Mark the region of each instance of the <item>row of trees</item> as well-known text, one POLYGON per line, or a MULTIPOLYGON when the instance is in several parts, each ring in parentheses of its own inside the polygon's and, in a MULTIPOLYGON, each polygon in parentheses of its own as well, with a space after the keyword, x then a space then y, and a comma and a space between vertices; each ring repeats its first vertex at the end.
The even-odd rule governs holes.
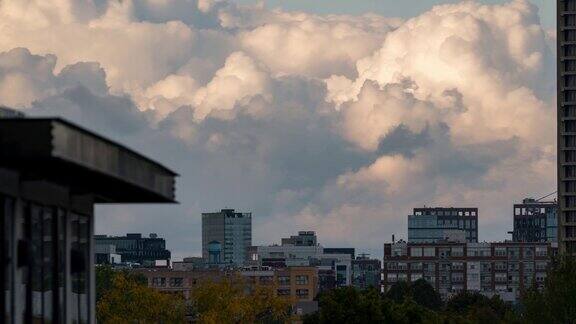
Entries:
POLYGON ((503 301, 497 296, 490 298, 476 292, 461 292, 444 303, 432 286, 422 279, 412 283, 400 282, 394 285, 385 295, 376 290, 359 291, 350 287, 335 289, 319 296, 319 312, 305 317, 304 323, 371 323, 410 324, 414 323, 433 324, 500 323, 521 324, 576 324, 576 259, 564 257, 554 261, 548 273, 544 289, 540 291, 533 287, 523 293, 519 305, 512 305, 503 301))
POLYGON ((185 301, 182 295, 164 293, 148 287, 146 278, 142 275, 126 271, 115 271, 109 267, 98 267, 96 271, 97 309, 97 318, 99 323, 167 323, 185 323, 186 319, 205 324, 218 324, 233 323, 240 324, 263 323, 284 323, 289 321, 291 317, 290 301, 276 296, 273 288, 262 286, 249 286, 239 277, 228 278, 219 282, 206 281, 195 287, 191 301, 185 301))
POLYGON ((183 323, 185 319, 185 312, 186 306, 183 299, 177 295, 169 295, 160 292, 147 286, 147 281, 144 276, 126 271, 115 271, 109 267, 96 267, 96 313, 98 323, 116 323, 120 324, 127 323, 183 323))
MULTIPOLYGON (((504 302, 498 297, 488 298, 475 292, 463 292, 444 302, 430 284, 423 279, 412 283, 400 282, 393 286, 385 295, 375 289, 361 290, 350 287, 335 289, 318 296, 320 311, 304 317, 304 323, 336 323, 447 324, 484 323, 537 324, 545 323, 576 324, 576 260, 572 258, 561 258, 553 262, 542 292, 532 287, 524 292, 520 303, 514 306, 504 302)), ((205 282, 193 290, 192 303, 186 303, 181 296, 163 293, 148 287, 143 276, 128 272, 116 271, 101 266, 97 270, 97 317, 99 323, 184 323, 187 316, 199 323, 285 323, 291 321, 290 301, 276 296, 271 288, 255 286, 248 289, 241 279, 234 278, 220 282, 205 282)))

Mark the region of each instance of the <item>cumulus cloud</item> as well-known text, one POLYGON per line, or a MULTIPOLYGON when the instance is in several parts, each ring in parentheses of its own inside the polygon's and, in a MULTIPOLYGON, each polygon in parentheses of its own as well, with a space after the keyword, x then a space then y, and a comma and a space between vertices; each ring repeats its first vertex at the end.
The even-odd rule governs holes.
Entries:
POLYGON ((272 243, 298 229, 317 230, 325 245, 353 245, 379 255, 381 244, 393 234, 406 235, 406 216, 411 208, 424 205, 480 206, 481 239, 502 239, 509 224, 511 205, 525 196, 551 192, 555 185, 554 36, 540 26, 537 8, 525 0, 514 0, 502 5, 484 5, 471 1, 434 7, 422 15, 403 21, 375 15, 350 16, 313 14, 268 9, 262 4, 241 6, 225 0, 57 1, 49 6, 41 1, 3 0, 0 5, 0 102, 35 115, 61 115, 131 146, 179 171, 178 206, 98 208, 97 230, 118 233, 138 231, 164 234, 177 257, 200 252, 200 212, 229 207, 255 212, 255 243, 272 243))

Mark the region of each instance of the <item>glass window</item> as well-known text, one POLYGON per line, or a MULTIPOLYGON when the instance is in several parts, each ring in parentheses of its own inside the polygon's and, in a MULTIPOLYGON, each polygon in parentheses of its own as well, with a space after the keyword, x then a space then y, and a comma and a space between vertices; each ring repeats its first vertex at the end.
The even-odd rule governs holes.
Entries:
POLYGON ((89 239, 89 222, 87 216, 72 213, 71 216, 71 258, 70 262, 71 266, 72 292, 72 301, 71 311, 73 323, 86 323, 89 317, 88 308, 89 284, 89 249, 88 245, 89 239))
POLYGON ((50 208, 43 208, 42 221, 42 237, 41 241, 42 247, 42 256, 41 260, 42 266, 42 303, 44 323, 51 323, 53 320, 53 296, 54 298, 53 287, 54 272, 53 263, 54 258, 53 229, 53 210, 50 208))
POLYGON ((307 298, 309 295, 309 290, 307 289, 297 289, 296 291, 296 295, 300 298, 307 298))
POLYGON ((426 257, 434 257, 435 255, 435 248, 433 247, 427 247, 423 248, 423 255, 426 257))
POLYGON ((80 215, 79 218, 79 240, 80 252, 82 256, 80 260, 82 263, 80 276, 81 280, 79 301, 80 313, 80 323, 87 323, 89 319, 89 282, 90 284, 89 273, 90 266, 89 262, 90 258, 89 243, 90 237, 89 220, 88 216, 80 215))
POLYGON ((454 256, 463 256, 463 247, 452 247, 451 250, 451 255, 454 256))
POLYGON ((59 322, 64 321, 66 296, 65 293, 65 287, 66 255, 66 241, 67 215, 64 210, 58 209, 57 212, 57 232, 56 234, 58 238, 57 259, 57 288, 58 300, 57 311, 55 314, 55 322, 59 322))
POLYGON ((31 203, 27 209, 30 219, 30 232, 31 236, 30 245, 30 254, 31 266, 30 273, 31 281, 30 285, 32 290, 31 295, 31 305, 32 317, 34 322, 42 320, 42 299, 43 295, 42 282, 42 238, 43 234, 42 227, 42 212, 40 207, 31 203))
POLYGON ((506 256, 506 248, 504 247, 496 247, 494 251, 496 257, 497 256, 506 256))
POLYGON ((277 295, 280 296, 289 296, 290 294, 290 289, 288 288, 279 288, 281 289, 277 289, 277 295))
POLYGON ((78 304, 80 287, 80 270, 81 263, 78 259, 82 256, 79 253, 79 240, 78 236, 79 230, 79 216, 75 214, 71 214, 70 221, 70 249, 71 247, 70 256, 71 260, 70 261, 71 271, 70 275, 71 281, 71 293, 70 297, 71 301, 69 304, 69 311, 73 323, 78 323, 79 313, 79 308, 78 304))
POLYGON ((421 257, 422 255, 422 248, 418 248, 412 247, 410 250, 410 256, 415 257, 421 257))
POLYGON ((183 285, 183 278, 177 277, 173 277, 175 278, 170 278, 170 286, 173 287, 182 287, 183 285))
POLYGON ((164 277, 156 277, 152 278, 152 286, 157 287, 165 287, 166 285, 166 278, 164 277))
POLYGON ((547 246, 536 246, 536 256, 547 256, 547 246))
POLYGON ((290 285, 290 277, 288 276, 280 276, 279 275, 278 280, 279 285, 290 285))
POLYGON ((9 284, 12 282, 11 268, 12 260, 12 250, 13 232, 12 228, 13 214, 13 200, 9 198, 0 196, 0 227, 2 244, 0 248, 0 262, 3 262, 0 266, 0 305, 2 305, 2 318, 0 318, 0 322, 10 323, 11 315, 11 288, 9 284))
POLYGON ((300 285, 304 285, 308 284, 308 276, 306 275, 300 275, 296 276, 296 284, 300 285))

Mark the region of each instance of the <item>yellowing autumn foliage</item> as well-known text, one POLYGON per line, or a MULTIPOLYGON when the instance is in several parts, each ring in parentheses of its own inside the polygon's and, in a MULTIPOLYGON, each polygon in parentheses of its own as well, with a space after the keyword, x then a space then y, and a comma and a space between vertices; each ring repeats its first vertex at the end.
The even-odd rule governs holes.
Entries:
POLYGON ((201 284, 193 290, 194 309, 197 315, 197 319, 198 323, 207 324, 229 324, 233 323, 237 324, 260 323, 285 323, 290 317, 290 301, 276 296, 272 287, 255 285, 256 286, 248 286, 241 278, 233 278, 218 282, 206 282, 201 284))
POLYGON ((168 324, 177 323, 184 323, 185 319, 185 304, 182 297, 175 295, 170 295, 160 292, 148 287, 122 272, 116 272, 112 274, 111 282, 111 286, 99 299, 97 305, 97 315, 98 323, 110 324, 137 323, 141 324, 152 323, 164 323, 168 324))

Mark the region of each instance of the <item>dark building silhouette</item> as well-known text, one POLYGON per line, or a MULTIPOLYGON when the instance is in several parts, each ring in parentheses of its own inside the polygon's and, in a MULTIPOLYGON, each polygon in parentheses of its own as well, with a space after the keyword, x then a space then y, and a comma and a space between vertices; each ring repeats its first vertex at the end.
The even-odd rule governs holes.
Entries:
POLYGON ((129 233, 125 236, 117 236, 95 235, 95 245, 115 245, 115 252, 122 256, 122 262, 127 262, 138 263, 144 266, 153 266, 157 260, 164 260, 168 266, 171 256, 171 252, 166 249, 166 243, 164 238, 160 238, 154 233, 150 234, 149 237, 144 237, 139 233, 129 233))
POLYGON ((0 228, 2 244, 0 250, 0 323, 95 323, 94 233, 94 205, 110 203, 173 203, 175 198, 174 189, 175 173, 155 162, 125 147, 61 119, 0 118, 0 228))
POLYGON ((561 253, 576 254, 576 0, 557 0, 557 88, 557 108, 558 156, 557 160, 558 182, 558 201, 559 205, 558 216, 558 237, 559 249, 561 253))
POLYGON ((554 201, 549 201, 543 202, 528 198, 523 200, 523 204, 514 204, 514 219, 513 242, 556 242, 558 229, 557 222, 557 203, 554 201))

